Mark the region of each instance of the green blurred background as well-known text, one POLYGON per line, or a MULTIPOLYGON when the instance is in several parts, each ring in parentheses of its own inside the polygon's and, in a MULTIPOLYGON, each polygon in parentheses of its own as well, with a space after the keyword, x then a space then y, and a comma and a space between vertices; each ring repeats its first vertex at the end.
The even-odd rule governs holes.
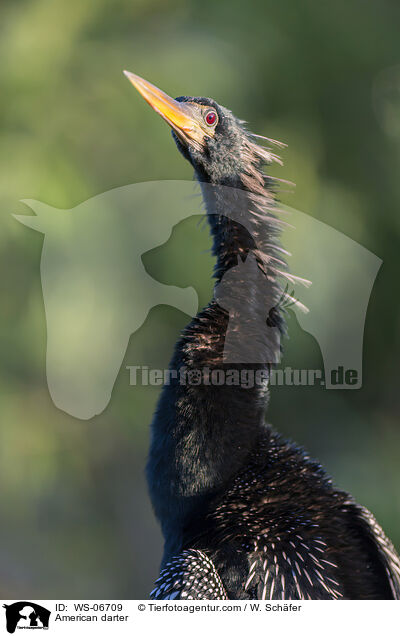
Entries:
MULTIPOLYGON (((130 387, 126 364, 146 364, 157 369, 167 365, 176 336, 189 318, 172 307, 154 307, 142 329, 132 336, 109 406, 101 415, 84 423, 56 409, 48 394, 45 375, 46 330, 39 267, 43 236, 18 224, 9 213, 29 213, 20 198, 37 198, 57 207, 71 207, 92 196, 116 186, 153 179, 192 179, 191 169, 175 149, 166 126, 137 95, 121 73, 125 67, 143 76, 173 95, 210 95, 248 121, 252 131, 285 141, 284 166, 273 173, 298 183, 293 193, 283 193, 283 201, 337 228, 384 260, 373 290, 365 327, 363 388, 358 391, 327 391, 320 388, 275 388, 268 418, 281 431, 307 446, 326 466, 338 484, 372 510, 396 545, 400 547, 400 449, 398 369, 399 349, 398 249, 400 194, 400 4, 395 0, 302 0, 216 1, 107 0, 3 0, 0 10, 1 225, 0 234, 0 515, 0 598, 146 598, 156 575, 161 553, 161 537, 148 500, 143 472, 151 417, 159 391, 156 387, 130 387)), ((144 256, 147 271, 164 283, 195 287, 203 304, 211 293, 209 237, 193 218, 177 227, 167 245, 144 256)), ((285 362, 297 368, 321 368, 321 353, 315 340, 301 330, 292 315, 285 362)))

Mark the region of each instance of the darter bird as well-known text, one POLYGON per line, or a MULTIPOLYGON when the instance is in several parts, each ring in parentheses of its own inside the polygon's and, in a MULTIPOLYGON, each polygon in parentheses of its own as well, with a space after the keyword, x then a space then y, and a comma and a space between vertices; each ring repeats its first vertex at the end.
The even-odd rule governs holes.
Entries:
MULTIPOLYGON (((147 471, 150 496, 166 542, 160 575, 150 596, 155 599, 400 599, 400 562, 394 548, 372 515, 347 493, 337 489, 320 465, 309 458, 304 450, 284 439, 265 422, 264 415, 268 397, 268 376, 271 366, 269 338, 253 330, 260 322, 251 318, 236 328, 236 342, 256 342, 257 364, 236 363, 234 368, 263 370, 262 380, 250 388, 225 384, 179 382, 179 375, 163 388, 154 417, 147 471)), ((249 316, 265 316, 265 296, 269 294, 269 310, 283 294, 280 281, 284 266, 278 233, 279 223, 272 178, 264 174, 263 167, 278 158, 272 151, 260 144, 259 137, 250 133, 243 122, 212 99, 201 97, 172 98, 139 76, 125 71, 125 75, 154 110, 168 123, 179 151, 191 164, 202 191, 213 241, 216 284, 223 282, 225 273, 251 258, 257 264, 233 290, 236 307, 243 306, 249 316), (235 219, 230 212, 240 198, 242 211, 235 219), (265 278, 265 285, 259 286, 260 272, 265 278)), ((176 371, 226 370, 223 351, 230 314, 214 299, 188 323, 177 343, 170 367, 176 371)), ((284 313, 277 302, 275 311, 267 311, 267 324, 284 332, 284 313)))

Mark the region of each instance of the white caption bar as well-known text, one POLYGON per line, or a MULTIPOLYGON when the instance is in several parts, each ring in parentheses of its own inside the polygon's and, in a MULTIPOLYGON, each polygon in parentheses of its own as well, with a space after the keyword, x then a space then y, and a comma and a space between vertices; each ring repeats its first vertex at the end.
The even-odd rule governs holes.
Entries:
POLYGON ((147 629, 160 636, 182 634, 205 636, 209 633, 246 636, 253 633, 262 634, 268 633, 325 636, 335 636, 339 633, 361 633, 365 636, 391 632, 400 619, 400 603, 395 601, 273 601, 190 601, 186 602, 172 601, 120 601, 44 600, 36 601, 1 600, 0 634, 13 633, 20 636, 35 631, 35 636, 55 634, 75 635, 130 634, 146 634, 147 629))

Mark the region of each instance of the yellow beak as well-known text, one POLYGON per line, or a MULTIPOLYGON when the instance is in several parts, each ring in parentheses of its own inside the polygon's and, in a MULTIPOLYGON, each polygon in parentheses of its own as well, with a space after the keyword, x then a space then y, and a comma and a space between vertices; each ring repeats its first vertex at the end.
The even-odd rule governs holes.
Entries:
POLYGON ((176 101, 161 90, 144 79, 130 72, 125 70, 124 74, 147 102, 175 131, 186 144, 190 144, 200 149, 204 146, 204 140, 206 133, 201 127, 195 115, 195 111, 190 103, 176 101))

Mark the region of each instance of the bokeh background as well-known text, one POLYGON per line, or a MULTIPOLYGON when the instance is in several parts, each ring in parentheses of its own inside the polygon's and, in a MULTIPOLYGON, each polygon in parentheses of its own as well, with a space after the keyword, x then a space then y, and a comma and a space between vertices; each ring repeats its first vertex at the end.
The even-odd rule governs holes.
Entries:
MULTIPOLYGON (((132 336, 108 408, 90 421, 79 421, 56 409, 49 396, 45 376, 46 329, 39 267, 43 236, 16 223, 10 213, 29 213, 19 199, 37 198, 57 207, 70 208, 91 196, 117 186, 154 179, 192 179, 191 170, 175 149, 166 126, 139 98, 120 71, 127 67, 173 94, 210 95, 248 121, 253 131, 287 142, 283 168, 274 168, 275 175, 297 182, 296 190, 281 195, 284 201, 347 234, 383 259, 370 301, 365 329, 363 389, 356 391, 327 391, 318 387, 275 388, 267 418, 280 430, 308 447, 326 466, 340 487, 347 489, 372 510, 396 545, 400 547, 399 309, 400 109, 400 4, 394 0, 339 0, 330 3, 317 0, 224 0, 216 1, 107 0, 2 0, 0 11, 0 115, 1 121, 0 174, 0 598, 146 598, 156 577, 162 546, 160 533, 151 511, 143 475, 151 417, 159 391, 157 387, 130 386, 126 365, 138 363, 161 369, 167 365, 174 342, 189 317, 169 306, 154 307, 142 328, 132 336)), ((148 273, 165 283, 195 286, 203 305, 211 294, 209 236, 192 218, 177 227, 167 245, 144 255, 148 273)), ((319 345, 301 329, 292 315, 284 362, 298 368, 321 368, 319 345)))

